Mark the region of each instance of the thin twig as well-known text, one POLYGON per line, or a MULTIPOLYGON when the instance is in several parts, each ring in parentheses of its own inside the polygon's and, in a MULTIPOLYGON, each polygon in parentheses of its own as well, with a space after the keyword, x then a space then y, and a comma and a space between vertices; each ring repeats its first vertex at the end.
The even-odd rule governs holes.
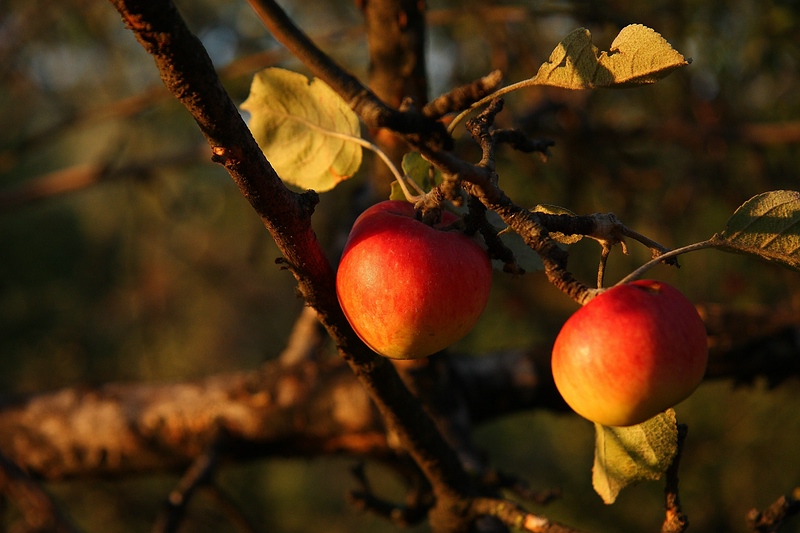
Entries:
POLYGON ((285 347, 278 359, 283 366, 291 366, 306 361, 314 361, 320 357, 321 347, 326 338, 324 331, 319 321, 316 311, 310 307, 304 307, 301 313, 296 320, 285 347))
POLYGON ((470 106, 476 101, 496 91, 502 81, 502 73, 498 70, 496 70, 486 76, 465 85, 456 88, 436 98, 423 107, 422 112, 425 116, 433 119, 437 119, 450 113, 460 111, 470 106))
POLYGON ((499 519, 503 524, 521 531, 531 533, 581 533, 578 530, 550 520, 543 516, 531 513, 515 503, 501 499, 479 497, 473 500, 471 511, 482 516, 492 516, 499 519))
POLYGON ((205 495, 213 500, 218 508, 226 515, 230 523, 242 533, 258 533, 256 527, 250 522, 236 503, 231 499, 229 495, 222 490, 214 483, 209 483, 202 487, 205 495))
POLYGON ((208 450, 197 458, 181 479, 176 487, 171 491, 166 500, 162 511, 154 524, 153 533, 175 533, 180 527, 184 519, 189 502, 198 488, 210 482, 218 463, 219 455, 219 439, 217 439, 208 450))
POLYGON ((665 509, 666 515, 661 529, 661 533, 682 533, 686 531, 689 526, 689 521, 687 516, 683 513, 679 496, 679 482, 678 473, 680 460, 682 453, 684 444, 688 431, 688 426, 684 424, 678 424, 677 428, 678 432, 677 439, 677 450, 672 462, 666 472, 665 501, 665 509))
POLYGON ((352 468, 351 472, 360 486, 360 490, 352 490, 349 494, 350 503, 359 510, 368 511, 384 518, 398 526, 406 528, 418 524, 424 520, 433 503, 432 495, 429 490, 422 491, 416 486, 410 487, 404 504, 390 502, 379 497, 375 494, 367 477, 364 463, 360 462, 352 468))
POLYGON ((21 515, 19 530, 28 531, 46 531, 54 533, 74 533, 78 530, 62 515, 49 495, 15 463, 0 453, 0 495, 17 508, 21 515))
POLYGON ((800 514, 800 487, 796 487, 790 495, 783 495, 762 512, 755 509, 749 511, 746 518, 748 526, 755 533, 777 533, 786 520, 796 515, 800 514))
POLYGON ((720 242, 712 238, 708 240, 679 248, 677 248, 656 257, 638 268, 619 281, 617 285, 628 283, 637 279, 647 271, 659 264, 666 263, 671 259, 676 257, 682 254, 704 249, 713 248, 719 246, 720 242))

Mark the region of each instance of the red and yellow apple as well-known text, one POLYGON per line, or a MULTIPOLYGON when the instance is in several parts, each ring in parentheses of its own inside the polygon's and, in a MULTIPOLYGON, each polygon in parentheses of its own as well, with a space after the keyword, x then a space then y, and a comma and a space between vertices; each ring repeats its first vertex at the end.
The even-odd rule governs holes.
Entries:
POLYGON ((570 317, 563 326, 554 344, 552 355, 552 371, 556 386, 567 404, 584 418, 608 426, 626 426, 638 424, 679 403, 692 394, 702 380, 707 366, 708 346, 705 326, 694 306, 681 292, 666 283, 650 280, 640 280, 614 287, 598 295, 570 317))
POLYGON ((449 346, 462 338, 474 327, 487 303, 491 286, 492 268, 486 251, 472 238, 459 231, 445 228, 457 220, 456 216, 446 212, 440 224, 430 226, 418 219, 413 205, 403 201, 385 201, 371 207, 358 217, 347 240, 338 270, 336 283, 339 302, 350 324, 361 339, 378 354, 394 359, 414 359, 428 356, 449 346))

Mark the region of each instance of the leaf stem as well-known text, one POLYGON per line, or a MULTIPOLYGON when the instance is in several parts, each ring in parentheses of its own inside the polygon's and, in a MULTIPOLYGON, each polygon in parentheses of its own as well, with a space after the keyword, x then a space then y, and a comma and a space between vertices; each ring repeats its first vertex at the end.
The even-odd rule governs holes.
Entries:
POLYGON ((671 250, 656 257, 642 265, 618 282, 615 286, 631 282, 637 279, 647 271, 666 260, 682 254, 704 249, 713 248, 720 245, 720 241, 713 237, 710 239, 679 248, 671 250))
POLYGON ((397 181, 407 199, 411 202, 415 203, 422 197, 412 193, 408 188, 405 177, 400 172, 385 152, 384 152, 376 145, 360 137, 322 127, 302 117, 292 115, 288 117, 299 122, 312 129, 319 131, 325 135, 355 143, 375 153, 387 166, 397 181))
POLYGON ((494 99, 519 89, 535 85, 535 78, 529 78, 501 88, 494 92, 486 96, 474 103, 467 109, 458 114, 450 123, 448 126, 447 131, 451 134, 460 121, 464 119, 470 112, 494 99))

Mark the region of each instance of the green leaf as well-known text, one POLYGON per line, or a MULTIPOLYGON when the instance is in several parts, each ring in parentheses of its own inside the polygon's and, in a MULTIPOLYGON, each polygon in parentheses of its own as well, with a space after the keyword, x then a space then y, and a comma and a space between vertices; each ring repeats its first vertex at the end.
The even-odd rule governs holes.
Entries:
POLYGON ((389 200, 406 201, 407 199, 404 192, 396 180, 391 183, 391 188, 390 193, 389 200))
POLYGON ((677 424, 674 410, 670 409, 641 424, 628 427, 612 427, 595 424, 596 432, 596 442, 593 472, 593 486, 606 504, 614 503, 620 491, 627 486, 643 480, 658 480, 670 465, 677 451, 677 424))
POLYGON ((690 63, 678 52, 658 33, 643 25, 635 24, 623 28, 612 43, 609 52, 600 52, 592 42, 591 34, 586 28, 580 28, 570 33, 555 49, 546 63, 541 66, 537 74, 531 81, 538 85, 545 85, 573 89, 585 89, 603 87, 627 87, 653 83, 666 76, 674 70, 690 63))
POLYGON ((716 247, 728 251, 753 255, 767 261, 774 262, 795 270, 800 270, 800 192, 784 190, 766 192, 755 196, 739 207, 728 221, 725 230, 720 234, 715 235, 712 239, 716 247))
POLYGON ((332 189, 340 182, 352 176, 361 165, 360 126, 358 117, 348 106, 327 84, 316 78, 310 81, 303 75, 279 68, 268 68, 256 74, 253 80, 249 96, 240 107, 251 114, 250 129, 269 162, 284 181, 303 189, 312 189, 322 192, 332 189))
POLYGON ((422 157, 422 155, 416 152, 410 152, 404 155, 401 165, 402 170, 405 175, 416 182, 424 191, 428 192, 435 186, 442 183, 443 179, 441 171, 437 169, 428 161, 422 157))
MULTIPOLYGON (((410 152, 405 154, 401 163, 402 170, 405 176, 414 181, 420 188, 426 192, 430 191, 434 186, 440 184, 443 180, 441 171, 432 166, 430 162, 424 159, 421 154, 414 152, 410 152)), ((391 184, 391 189, 390 200, 407 200, 400 185, 396 181, 391 184)))

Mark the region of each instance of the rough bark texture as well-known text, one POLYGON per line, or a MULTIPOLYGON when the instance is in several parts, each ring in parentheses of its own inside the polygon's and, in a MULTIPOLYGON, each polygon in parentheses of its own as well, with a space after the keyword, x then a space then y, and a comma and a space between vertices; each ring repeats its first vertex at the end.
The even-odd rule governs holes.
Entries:
MULTIPOLYGON (((69 388, 4 402, 0 406, 0 452, 31 474, 44 479, 120 475, 132 472, 180 471, 221 438, 221 452, 229 459, 237 461, 274 456, 314 456, 340 454, 386 459, 397 454, 382 419, 358 380, 345 364, 305 362, 288 365, 276 360, 255 371, 224 374, 190 382, 157 384, 113 383, 93 388, 69 388)), ((520 410, 539 409, 567 411, 551 380, 547 348, 536 351, 505 352, 480 358, 436 357, 432 363, 436 372, 424 371, 426 382, 415 381, 430 399, 442 395, 442 391, 456 391, 439 408, 444 413, 465 413, 473 427, 520 410)), ((766 310, 763 314, 747 313, 747 323, 758 329, 739 328, 735 339, 729 334, 745 317, 713 307, 701 310, 708 320, 711 351, 708 379, 732 379, 778 376, 787 380, 800 374, 800 320, 766 310)))
POLYGON ((377 457, 391 455, 380 418, 364 389, 344 364, 329 368, 313 363, 304 363, 288 367, 272 363, 257 371, 224 374, 193 382, 162 384, 113 383, 90 389, 69 388, 16 401, 3 406, 0 417, 0 450, 32 475, 48 479, 116 475, 153 471, 180 471, 219 440, 222 453, 229 459, 238 460, 275 455, 309 456, 342 453, 377 457))

